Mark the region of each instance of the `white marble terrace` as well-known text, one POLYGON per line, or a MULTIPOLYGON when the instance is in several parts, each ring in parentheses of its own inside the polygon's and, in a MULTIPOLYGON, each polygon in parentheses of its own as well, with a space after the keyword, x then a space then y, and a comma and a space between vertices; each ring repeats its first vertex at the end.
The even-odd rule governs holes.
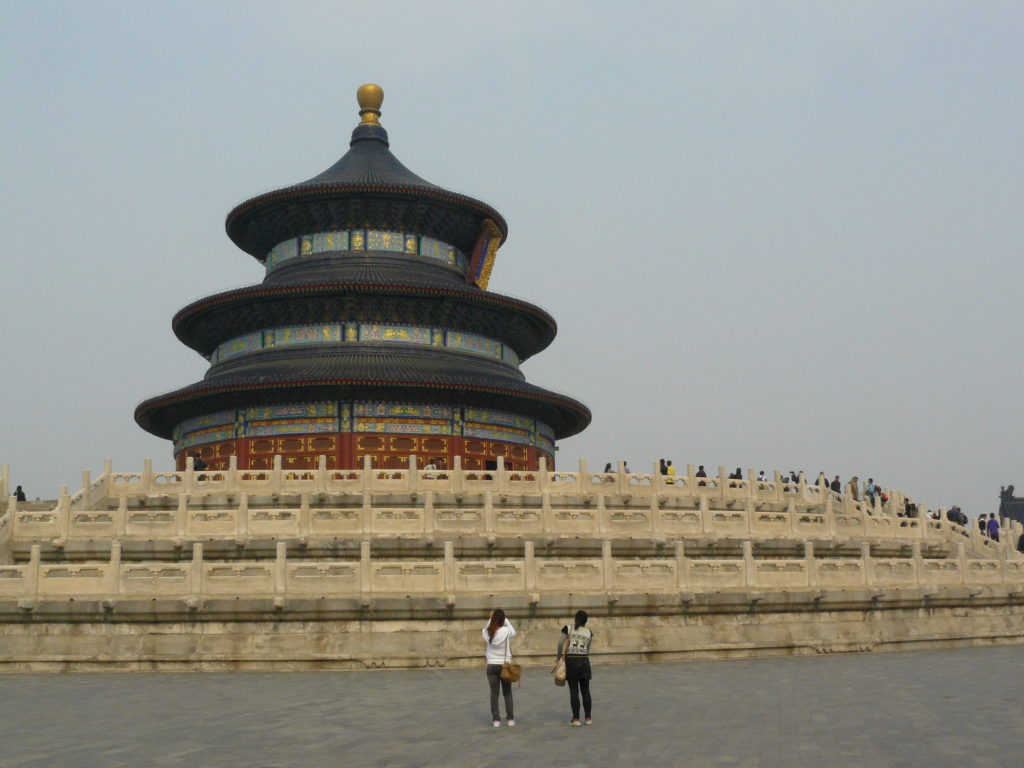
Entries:
MULTIPOLYGON (((109 460, 97 479, 84 471, 82 487, 71 495, 64 487, 53 509, 27 509, 11 500, 0 520, 0 599, 31 605, 36 599, 248 597, 349 596, 436 596, 525 594, 535 603, 546 593, 660 594, 763 590, 980 587, 998 585, 1024 593, 1024 560, 1013 548, 1022 527, 1007 520, 1000 544, 944 519, 897 517, 905 496, 888 489, 889 503, 871 505, 817 486, 775 478, 758 482, 752 469, 745 480, 729 479, 723 467, 716 477, 698 479, 691 464, 684 475, 639 474, 590 472, 582 461, 577 472, 539 470, 531 472, 475 471, 449 470, 410 470, 328 470, 284 471, 278 456, 272 470, 194 471, 154 473, 148 460, 142 473, 114 473, 109 460), (458 542, 472 538, 506 543, 491 556, 456 555, 458 542), (146 561, 123 554, 162 541, 177 556, 146 561), (375 553, 379 544, 407 539, 421 544, 405 557, 375 553), (560 542, 591 542, 592 556, 564 556, 551 547, 560 542), (351 542, 347 552, 332 557, 310 556, 316 542, 351 542), (688 544, 735 543, 729 555, 688 554, 688 544), (225 542, 241 551, 256 542, 271 543, 247 559, 223 556, 225 542), (789 555, 754 556, 764 542, 790 542, 789 555), (647 555, 622 554, 623 545, 646 541, 647 555)), ((4 466, 0 490, 9 494, 9 469, 4 466)))

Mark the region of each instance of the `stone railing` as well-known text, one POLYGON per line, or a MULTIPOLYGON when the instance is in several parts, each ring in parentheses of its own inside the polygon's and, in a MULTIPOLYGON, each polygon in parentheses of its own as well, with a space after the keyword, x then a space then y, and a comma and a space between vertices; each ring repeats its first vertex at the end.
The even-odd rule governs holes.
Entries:
POLYGON ((96 481, 84 471, 82 488, 70 497, 65 486, 55 507, 37 512, 19 508, 11 499, 0 534, 0 559, 12 542, 119 539, 248 538, 414 536, 436 537, 477 535, 535 537, 566 536, 609 538, 789 538, 964 542, 972 555, 994 559, 1002 549, 1012 558, 1021 526, 1012 522, 999 545, 981 534, 975 526, 963 527, 943 519, 896 517, 890 510, 902 507, 902 493, 891 491, 892 503, 882 507, 801 482, 756 480, 751 469, 746 479, 729 479, 722 467, 714 478, 697 478, 691 464, 685 475, 627 474, 621 464, 616 473, 590 473, 582 461, 578 472, 547 471, 543 465, 536 471, 506 471, 500 463, 494 471, 418 470, 413 456, 408 470, 328 470, 322 457, 318 470, 284 471, 278 456, 271 470, 237 470, 233 457, 228 471, 196 471, 190 467, 183 472, 154 472, 148 459, 142 473, 114 473, 108 459, 96 481))
POLYGON ((984 536, 974 527, 966 528, 945 520, 899 518, 868 514, 860 509, 797 507, 794 503, 778 509, 759 509, 751 500, 733 507, 703 496, 678 503, 651 498, 643 502, 624 502, 621 497, 596 494, 588 503, 544 493, 534 497, 504 497, 489 491, 463 494, 461 501, 428 491, 400 503, 386 495, 355 493, 348 495, 286 494, 273 503, 257 496, 257 504, 244 491, 227 504, 210 504, 210 497, 179 494, 174 498, 120 496, 115 509, 75 510, 65 494, 53 510, 37 511, 14 509, 2 519, 11 523, 0 531, 0 542, 172 540, 195 538, 259 539, 346 538, 409 536, 436 539, 464 536, 543 538, 562 537, 674 539, 695 538, 931 541, 964 544, 976 556, 997 557, 1001 548, 1011 554, 1021 526, 1010 522, 1002 546, 984 536))
MULTIPOLYGON (((547 471, 544 457, 537 471, 506 471, 501 457, 495 470, 462 470, 460 457, 456 457, 453 470, 428 470, 417 468, 417 456, 410 457, 410 469, 386 470, 371 468, 368 458, 362 470, 328 470, 324 456, 316 470, 283 470, 280 456, 275 456, 272 470, 238 470, 233 456, 228 469, 195 471, 190 457, 184 472, 153 472, 151 460, 146 460, 143 473, 114 473, 107 462, 102 476, 106 497, 161 495, 171 497, 184 493, 192 496, 247 493, 253 495, 316 493, 415 493, 426 491, 455 494, 488 491, 507 494, 534 494, 573 495, 614 494, 640 500, 660 494, 695 497, 702 496, 736 502, 748 499, 764 504, 796 502, 809 505, 826 504, 881 514, 883 508, 802 481, 793 483, 777 472, 772 480, 758 481, 752 469, 744 479, 729 479, 723 466, 715 477, 697 478, 693 465, 687 467, 687 474, 670 477, 654 472, 647 474, 626 473, 622 465, 613 473, 589 473, 583 460, 577 472, 547 471)), ((890 509, 904 498, 898 491, 890 491, 890 509)))
POLYGON ((535 556, 533 542, 525 542, 522 558, 480 559, 455 558, 453 542, 445 542, 442 557, 431 559, 383 559, 371 557, 369 542, 362 542, 359 559, 297 560, 288 557, 286 543, 279 542, 274 560, 215 562, 204 560, 202 543, 194 543, 190 562, 121 562, 121 548, 115 544, 109 561, 53 564, 41 562, 39 545, 33 547, 28 564, 0 566, 0 600, 18 600, 23 607, 31 607, 33 600, 146 598, 261 597, 385 597, 444 596, 450 603, 458 596, 529 595, 532 602, 540 602, 545 594, 605 594, 611 602, 621 594, 676 594, 688 592, 806 589, 917 588, 1008 586, 1014 594, 1024 594, 1024 560, 983 560, 967 558, 961 545, 955 558, 925 559, 915 542, 911 558, 874 558, 865 543, 859 557, 815 558, 812 543, 805 544, 804 558, 755 559, 749 542, 744 542, 742 558, 687 559, 681 543, 676 545, 674 558, 615 558, 607 541, 599 558, 552 558, 535 556))

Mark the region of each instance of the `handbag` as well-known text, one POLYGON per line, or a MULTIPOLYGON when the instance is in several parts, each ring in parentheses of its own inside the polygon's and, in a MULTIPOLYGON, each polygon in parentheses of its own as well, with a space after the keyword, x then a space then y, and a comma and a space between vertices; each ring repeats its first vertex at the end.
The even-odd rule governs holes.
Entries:
POLYGON ((565 686, 567 675, 565 658, 563 653, 558 658, 552 671, 554 678, 554 682, 556 686, 565 686))
POLYGON ((566 660, 566 655, 569 644, 569 635, 567 634, 563 643, 561 652, 552 670, 554 677, 555 686, 565 686, 567 677, 566 660))
POLYGON ((500 678, 512 682, 519 682, 522 674, 522 669, 521 665, 511 661, 511 643, 509 639, 507 642, 507 660, 503 663, 500 678))

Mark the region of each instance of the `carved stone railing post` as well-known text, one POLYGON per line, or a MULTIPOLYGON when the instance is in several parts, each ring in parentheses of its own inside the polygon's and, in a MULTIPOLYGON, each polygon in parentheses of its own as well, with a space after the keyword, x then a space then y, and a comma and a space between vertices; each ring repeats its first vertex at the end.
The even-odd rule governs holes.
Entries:
POLYGON ((539 487, 542 492, 546 491, 549 487, 550 483, 549 471, 547 463, 547 458, 544 456, 540 456, 538 464, 538 473, 539 487))
POLYGON ((606 497, 603 491, 597 494, 596 499, 598 532, 601 536, 608 532, 609 526, 608 516, 606 504, 606 497))
POLYGON ((436 528, 436 514, 434 504, 434 491, 428 491, 425 493, 423 517, 425 533, 429 535, 433 534, 436 528))
POLYGON ((781 473, 777 470, 774 473, 775 501, 780 503, 783 499, 783 482, 781 473))
POLYGON ((456 575, 454 551, 454 545, 452 541, 444 541, 444 584, 445 592, 450 595, 454 593, 456 588, 456 575))
POLYGON ((103 488, 103 494, 104 498, 110 498, 113 483, 112 476, 112 460, 108 458, 104 460, 103 469, 103 475, 104 479, 103 488))
POLYGON ((524 542, 524 569, 526 588, 528 594, 537 590, 537 567, 535 555, 535 544, 531 539, 524 542))
POLYGON ((804 559, 807 578, 807 584, 808 588, 816 586, 818 582, 817 567, 817 562, 814 553, 814 546, 813 541, 804 541, 804 559))
POLYGON ((68 494, 68 487, 63 484, 60 488, 58 503, 58 515, 61 537, 67 539, 70 533, 71 514, 70 505, 70 498, 68 494))
POLYGON ((924 576, 924 568, 921 545, 921 541, 915 540, 912 544, 911 558, 915 573, 915 583, 920 586, 925 583, 924 576))
POLYGON ((493 493, 490 491, 485 491, 483 495, 484 499, 484 511, 483 513, 484 533, 489 534, 494 534, 496 527, 496 515, 493 500, 493 493))
POLYGON ((374 518, 372 504, 372 493, 365 490, 362 496, 361 515, 361 530, 364 535, 371 535, 374 528, 374 518))
POLYGON ((82 487, 81 496, 79 502, 79 509, 84 510, 89 510, 89 495, 91 488, 91 471, 87 469, 82 471, 82 487))
POLYGON ((120 591, 121 550, 121 542, 115 539, 111 541, 107 592, 111 595, 117 595, 120 591))
POLYGON ((126 536, 127 519, 128 515, 127 507, 128 501, 127 496, 122 495, 118 500, 118 507, 115 513, 114 526, 116 536, 122 538, 126 536))
POLYGON ((706 494, 702 493, 699 498, 699 507, 703 534, 709 534, 712 532, 713 521, 708 498, 706 494))
POLYGON ((364 497, 364 504, 367 497, 371 494, 373 486, 373 479, 372 460, 370 455, 364 455, 363 460, 361 474, 361 481, 364 497))
POLYGON ((194 493, 194 458, 191 456, 186 456, 186 462, 182 492, 191 495, 194 493))
POLYGON ((863 563, 863 568, 866 586, 870 586, 875 583, 875 579, 873 559, 871 555, 870 546, 869 542, 861 542, 861 555, 863 563))
POLYGON ((677 585, 680 589, 684 589, 688 584, 687 562, 686 562, 684 542, 680 539, 675 542, 675 556, 677 575, 677 585))
POLYGON ((192 556, 190 572, 190 590, 191 594, 196 595, 202 594, 204 586, 203 581, 203 546, 202 542, 194 542, 192 550, 192 556))
POLYGON ((326 455, 318 455, 318 461, 316 479, 316 484, 315 488, 318 493, 326 493, 328 480, 327 459, 326 455))
POLYGON ((614 569, 614 562, 612 556, 612 544, 610 540, 606 539, 602 541, 602 566, 604 591, 611 592, 615 586, 614 580, 615 576, 614 569))
POLYGON ((587 462, 584 458, 579 460, 578 475, 579 492, 583 494, 587 493, 591 486, 591 478, 587 468, 587 462))
POLYGON ((505 459, 502 455, 497 457, 496 480, 496 486, 500 494, 501 493, 507 492, 508 481, 507 476, 507 472, 505 464, 505 459))
POLYGON ((751 499, 757 499, 757 491, 756 484, 757 473, 753 468, 749 468, 747 472, 747 497, 751 499))
POLYGON ((717 496, 720 498, 725 498, 727 485, 726 481, 727 479, 727 472, 725 467, 719 464, 718 471, 718 491, 717 496))
POLYGON ((7 498, 10 494, 9 488, 10 482, 10 470, 9 463, 4 463, 0 469, 0 498, 7 498))
POLYGON ((756 586, 757 578, 757 573, 752 551, 752 542, 748 540, 742 541, 742 553, 744 568, 744 582, 747 587, 752 587, 756 586))
POLYGON ((239 493, 239 476, 236 455, 230 455, 228 469, 226 473, 226 493, 231 494, 239 493))
POLYGON ((542 530, 545 534, 549 534, 555 530, 555 524, 553 510, 551 503, 550 493, 546 491, 541 493, 542 509, 542 530))
POLYGON ((418 463, 417 456, 414 454, 409 456, 408 462, 407 481, 407 488, 410 493, 415 493, 418 489, 419 481, 418 472, 418 463))
POLYGON ((275 454, 273 458, 272 479, 271 489, 273 493, 280 494, 283 492, 283 483, 282 458, 280 454, 275 454))
POLYGON ((300 505, 298 517, 298 531, 300 536, 307 537, 311 535, 311 519, 310 496, 307 492, 300 494, 300 505))
POLYGON ((695 495, 697 492, 697 482, 695 472, 694 464, 687 464, 687 488, 691 495, 695 495))
POLYGON ((462 466, 462 459, 461 455, 456 455, 453 460, 453 471, 448 475, 451 477, 452 491, 456 493, 460 493, 464 492, 465 482, 462 466))
POLYGON ((24 594, 30 597, 37 597, 39 592, 40 582, 41 549, 39 544, 32 544, 30 548, 30 557, 27 571, 25 575, 26 579, 24 594))
POLYGON ((185 493, 181 493, 178 497, 178 503, 175 515, 175 536, 184 537, 187 533, 188 505, 189 495, 185 493))
POLYGON ((141 483, 141 493, 148 496, 152 491, 153 476, 152 463, 153 463, 151 458, 146 458, 144 461, 144 465, 141 483))
POLYGON ((959 564, 960 576, 960 580, 961 584, 967 584, 967 569, 968 571, 966 549, 963 542, 957 542, 955 546, 956 558, 959 564))
POLYGON ((360 589, 363 599, 364 605, 368 603, 369 597, 372 591, 372 575, 371 552, 370 541, 364 538, 360 543, 360 589))
POLYGON ((275 594, 280 595, 284 594, 287 590, 287 543, 279 540, 276 545, 275 572, 275 594))
POLYGON ((241 540, 248 538, 249 509, 249 493, 241 493, 239 499, 236 522, 236 537, 241 540))
POLYGON ((616 482, 618 493, 623 494, 628 493, 629 485, 625 470, 625 461, 621 460, 617 462, 617 475, 616 482))

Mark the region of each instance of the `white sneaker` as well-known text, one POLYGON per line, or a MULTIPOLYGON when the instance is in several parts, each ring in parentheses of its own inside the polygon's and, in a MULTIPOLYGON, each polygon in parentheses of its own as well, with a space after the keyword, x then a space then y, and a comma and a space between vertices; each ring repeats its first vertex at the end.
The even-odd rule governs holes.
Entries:
POLYGON ((500 727, 501 723, 500 720, 494 720, 493 723, 493 727, 497 728, 500 727))
POLYGON ((515 720, 510 718, 507 722, 508 727, 514 727, 516 724, 515 720))

